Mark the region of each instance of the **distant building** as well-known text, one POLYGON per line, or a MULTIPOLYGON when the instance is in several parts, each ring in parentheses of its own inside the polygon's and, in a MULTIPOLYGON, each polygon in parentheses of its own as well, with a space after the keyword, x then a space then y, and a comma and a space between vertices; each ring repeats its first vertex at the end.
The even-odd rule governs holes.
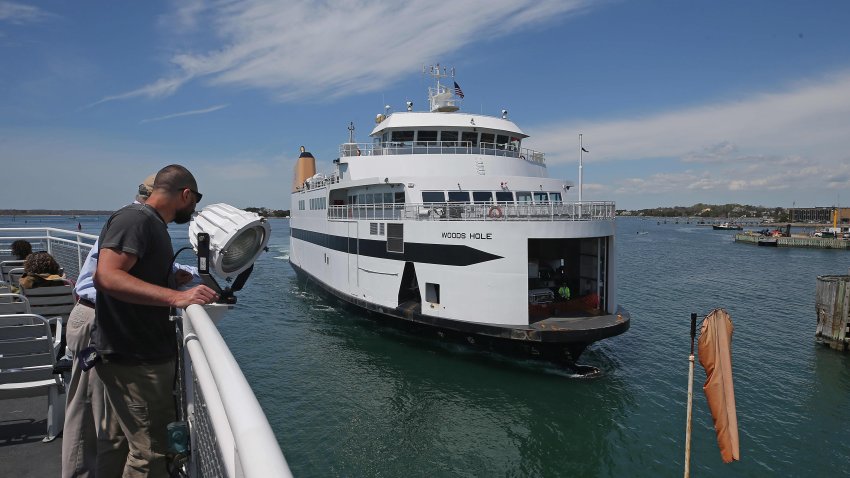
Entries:
POLYGON ((838 224, 850 224, 850 208, 820 207, 814 207, 812 208, 795 208, 789 209, 791 222, 803 222, 832 223, 833 219, 833 211, 838 209, 838 224))

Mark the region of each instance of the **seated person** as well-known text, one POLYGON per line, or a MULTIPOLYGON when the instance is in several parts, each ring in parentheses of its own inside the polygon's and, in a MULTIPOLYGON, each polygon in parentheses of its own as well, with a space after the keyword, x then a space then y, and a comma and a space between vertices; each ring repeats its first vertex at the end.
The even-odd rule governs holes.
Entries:
POLYGON ((32 246, 28 241, 24 240, 15 240, 11 245, 11 250, 13 255, 15 256, 16 260, 25 260, 32 252, 32 246))
POLYGON ((24 274, 19 280, 20 287, 23 289, 31 289, 41 287, 63 285, 68 284, 61 275, 60 266, 52 256, 47 252, 41 251, 29 255, 24 263, 24 274))

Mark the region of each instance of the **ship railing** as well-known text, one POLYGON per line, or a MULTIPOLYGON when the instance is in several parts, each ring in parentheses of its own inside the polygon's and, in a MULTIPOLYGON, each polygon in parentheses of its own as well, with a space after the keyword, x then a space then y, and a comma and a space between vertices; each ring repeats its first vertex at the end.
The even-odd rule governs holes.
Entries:
POLYGON ((471 154, 514 158, 538 164, 545 165, 545 153, 527 148, 519 148, 510 143, 476 143, 468 141, 423 141, 411 142, 355 143, 345 143, 341 145, 339 151, 340 157, 425 154, 436 155, 453 154, 471 154))
POLYGON ((256 397, 233 356, 206 309, 199 305, 192 305, 183 310, 183 378, 186 415, 189 425, 192 456, 189 462, 189 475, 193 477, 246 477, 250 478, 275 477, 292 477, 291 472, 271 427, 256 397))
POLYGON ((338 205, 328 206, 328 218, 332 220, 404 220, 427 221, 580 221, 611 220, 615 219, 615 203, 610 201, 586 201, 581 202, 537 204, 513 203, 401 203, 338 205))
POLYGON ((322 188, 339 182, 340 178, 338 174, 334 173, 329 175, 319 174, 313 176, 307 179, 299 190, 306 191, 322 188))
MULTIPOLYGON (((292 476, 271 428, 243 374, 206 310, 200 306, 191 306, 183 311, 184 375, 182 395, 186 400, 190 428, 192 457, 189 461, 192 477, 238 477, 260 478, 270 476, 292 476)), ((90 234, 47 227, 35 228, 0 228, 0 260, 11 260, 11 244, 20 238, 31 242, 34 251, 47 250, 59 262, 68 278, 76 281, 83 264, 97 237, 90 234)))
POLYGON ((97 236, 91 234, 48 227, 41 227, 37 228, 0 228, 0 260, 11 260, 11 244, 17 240, 25 240, 31 243, 33 251, 46 251, 52 255, 63 268, 66 277, 76 279, 93 244, 97 240, 97 236))

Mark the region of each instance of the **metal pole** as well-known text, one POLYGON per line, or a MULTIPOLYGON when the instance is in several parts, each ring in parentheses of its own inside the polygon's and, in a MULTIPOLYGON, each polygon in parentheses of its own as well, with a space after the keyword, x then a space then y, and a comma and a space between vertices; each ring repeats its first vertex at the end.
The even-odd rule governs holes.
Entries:
POLYGON ((689 369, 688 388, 686 430, 685 455, 684 478, 689 478, 690 468, 690 453, 692 422, 693 381, 694 371, 694 344, 696 332, 696 323, 697 313, 691 313, 691 349, 689 357, 689 369))
POLYGON ((580 153, 579 176, 579 202, 581 203, 582 199, 583 183, 583 143, 582 134, 580 133, 580 153))

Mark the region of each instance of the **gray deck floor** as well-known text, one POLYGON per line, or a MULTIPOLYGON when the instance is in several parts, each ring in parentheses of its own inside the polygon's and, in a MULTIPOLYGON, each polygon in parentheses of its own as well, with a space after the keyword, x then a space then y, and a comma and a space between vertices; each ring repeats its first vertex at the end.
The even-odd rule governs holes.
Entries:
POLYGON ((61 473, 61 436, 49 443, 42 442, 47 430, 47 396, 31 398, 0 400, 0 477, 16 478, 21 477, 59 477, 61 473))

